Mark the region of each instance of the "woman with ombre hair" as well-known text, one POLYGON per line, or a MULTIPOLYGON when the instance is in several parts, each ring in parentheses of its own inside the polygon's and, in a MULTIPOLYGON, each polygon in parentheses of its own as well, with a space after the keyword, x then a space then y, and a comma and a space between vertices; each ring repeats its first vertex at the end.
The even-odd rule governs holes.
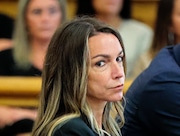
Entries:
POLYGON ((120 128, 123 126, 124 122, 122 100, 123 102, 123 89, 125 78, 124 65, 125 67, 125 53, 123 43, 120 35, 117 31, 101 22, 100 22, 95 19, 87 17, 81 17, 73 20, 65 24, 59 29, 57 31, 52 39, 47 52, 42 77, 42 81, 41 100, 39 106, 39 112, 32 134, 34 136, 86 136, 121 136, 120 128), (112 111, 120 118, 120 122, 118 123, 113 116, 112 111))

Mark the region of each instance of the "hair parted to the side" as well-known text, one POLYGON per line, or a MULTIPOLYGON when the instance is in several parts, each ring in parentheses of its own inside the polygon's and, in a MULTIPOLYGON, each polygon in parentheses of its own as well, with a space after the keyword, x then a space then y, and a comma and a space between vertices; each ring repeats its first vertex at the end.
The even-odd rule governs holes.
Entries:
POLYGON ((174 0, 160 0, 159 3, 157 14, 156 21, 155 20, 154 36, 151 48, 150 49, 150 53, 153 59, 159 51, 161 49, 167 45, 171 45, 176 44, 175 41, 170 41, 168 37, 168 32, 169 34, 172 23, 172 15, 174 3, 174 0))
MULTIPOLYGON (((30 38, 28 34, 28 31, 26 19, 26 13, 27 7, 29 3, 32 0, 19 0, 18 3, 18 12, 15 23, 13 38, 14 47, 13 54, 15 62, 16 63, 18 67, 25 69, 29 67, 30 63, 29 57, 30 51, 30 38)), ((62 24, 66 19, 66 0, 57 0, 59 3, 62 14, 62 24)))
MULTIPOLYGON (((51 40, 45 60, 42 78, 42 84, 41 99, 39 107, 39 111, 38 116, 35 123, 32 134, 34 136, 42 136, 47 135, 51 136, 54 130, 58 124, 68 120, 69 119, 80 116, 81 112, 86 115, 91 125, 92 129, 100 135, 102 133, 97 126, 97 123, 93 116, 91 109, 88 105, 86 101, 87 86, 88 80, 88 70, 90 63, 88 42, 89 38, 99 33, 99 32, 106 33, 111 33, 117 37, 124 52, 124 48, 120 34, 116 31, 110 27, 92 18, 88 17, 82 17, 74 19, 70 22, 65 23, 57 31, 51 40)), ((123 107, 120 101, 116 102, 108 102, 105 108, 105 111, 103 117, 103 124, 105 131, 111 135, 115 136, 120 134, 120 127, 124 122, 123 111, 123 107), (112 107, 115 107, 118 116, 120 116, 122 122, 119 126, 113 118, 110 113, 112 107)), ((124 57, 124 64, 125 62, 125 55, 124 57)))

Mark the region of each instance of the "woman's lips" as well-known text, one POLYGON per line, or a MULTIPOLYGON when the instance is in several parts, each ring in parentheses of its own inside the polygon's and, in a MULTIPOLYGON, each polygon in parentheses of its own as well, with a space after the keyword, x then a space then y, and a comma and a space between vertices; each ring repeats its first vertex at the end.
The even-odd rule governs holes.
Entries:
POLYGON ((124 84, 120 84, 122 85, 118 85, 114 87, 109 88, 111 89, 118 90, 122 90, 124 86, 124 84))

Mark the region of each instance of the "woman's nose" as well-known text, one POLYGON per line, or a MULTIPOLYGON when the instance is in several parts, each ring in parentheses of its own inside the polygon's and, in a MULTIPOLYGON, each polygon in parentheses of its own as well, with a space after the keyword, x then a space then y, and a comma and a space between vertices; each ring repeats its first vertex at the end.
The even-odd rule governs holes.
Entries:
POLYGON ((114 79, 118 79, 122 77, 124 77, 124 69, 123 64, 121 64, 117 62, 116 62, 114 63, 113 64, 111 69, 112 71, 112 78, 114 79))
POLYGON ((46 11, 45 11, 41 13, 41 18, 43 21, 47 21, 51 18, 49 18, 50 16, 48 12, 46 11))

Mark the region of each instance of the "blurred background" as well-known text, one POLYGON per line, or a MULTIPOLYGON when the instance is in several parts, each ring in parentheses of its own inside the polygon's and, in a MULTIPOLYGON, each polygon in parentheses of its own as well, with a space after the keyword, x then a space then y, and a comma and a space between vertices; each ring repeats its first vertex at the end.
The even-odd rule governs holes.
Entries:
MULTIPOLYGON (((132 0, 132 16, 133 18, 143 22, 147 24, 151 27, 153 28, 154 24, 154 21, 156 17, 157 8, 159 0, 132 0)), ((18 0, 0 0, 0 13, 4 13, 15 19, 17 12, 17 8, 18 0)), ((67 0, 67 15, 69 19, 73 18, 75 14, 76 10, 76 5, 77 1, 75 0, 67 0)))

